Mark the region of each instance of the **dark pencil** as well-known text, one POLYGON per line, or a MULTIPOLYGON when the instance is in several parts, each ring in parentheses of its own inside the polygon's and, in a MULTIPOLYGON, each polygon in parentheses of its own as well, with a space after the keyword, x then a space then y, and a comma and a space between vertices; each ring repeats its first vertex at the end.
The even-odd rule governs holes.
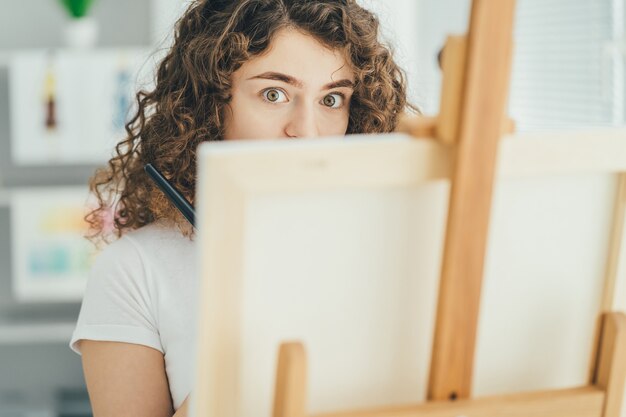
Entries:
POLYGON ((159 188, 185 217, 195 229, 195 212, 194 208, 178 190, 150 163, 144 166, 144 170, 153 180, 159 188))

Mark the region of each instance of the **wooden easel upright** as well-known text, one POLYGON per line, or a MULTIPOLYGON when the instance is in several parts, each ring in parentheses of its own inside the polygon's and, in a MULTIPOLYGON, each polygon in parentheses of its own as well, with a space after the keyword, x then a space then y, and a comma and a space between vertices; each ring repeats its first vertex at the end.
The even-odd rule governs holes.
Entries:
MULTIPOLYGON (((421 405, 323 414, 323 417, 386 417, 421 416, 436 417, 477 416, 486 417, 517 416, 619 417, 626 374, 626 315, 610 311, 623 232, 626 201, 626 176, 620 174, 613 241, 608 262, 607 277, 588 386, 569 389, 471 399, 471 386, 481 290, 498 147, 502 134, 512 131, 512 124, 505 114, 512 54, 512 31, 515 0, 473 0, 468 36, 450 37, 445 46, 442 65, 444 73, 440 115, 435 118, 404 119, 399 129, 415 136, 432 138, 452 147, 455 156, 444 252, 427 402, 421 405)), ((277 371, 273 417, 308 417, 306 402, 307 371, 305 349, 301 343, 285 343, 280 347, 277 371)))

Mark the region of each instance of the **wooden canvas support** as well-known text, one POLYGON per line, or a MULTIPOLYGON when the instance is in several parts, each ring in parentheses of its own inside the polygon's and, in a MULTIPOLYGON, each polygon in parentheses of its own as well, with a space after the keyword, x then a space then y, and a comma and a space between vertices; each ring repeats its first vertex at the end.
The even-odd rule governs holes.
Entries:
MULTIPOLYGON (((446 401, 430 401, 424 404, 403 406, 383 407, 375 409, 335 412, 311 415, 313 417, 455 417, 462 416, 499 417, 503 416, 514 417, 619 417, 622 394, 626 377, 626 315, 619 313, 611 313, 603 316, 603 330, 594 384, 578 388, 496 396, 484 398, 459 400, 454 402, 446 401)), ((274 417, 299 417, 310 416, 305 411, 306 393, 306 371, 307 364, 303 346, 298 343, 288 343, 280 346, 276 379, 277 383, 274 408, 274 417)))
MULTIPOLYGON (((417 138, 431 139, 445 143, 442 139, 437 136, 437 130, 439 123, 439 117, 412 116, 403 113, 394 132, 405 133, 417 138)), ((516 125, 513 119, 506 118, 502 129, 502 134, 511 134, 515 133, 516 125)))
POLYGON ((452 176, 446 236, 441 274, 438 306, 427 398, 434 400, 469 398, 471 391, 476 335, 493 186, 498 145, 502 132, 508 95, 512 47, 512 31, 515 0, 473 0, 467 48, 466 74, 461 101, 455 166, 452 176))
POLYGON ((594 381, 596 386, 605 392, 605 397, 602 414, 603 417, 619 417, 622 404, 626 375, 626 316, 622 313, 608 313, 603 316, 602 331, 599 347, 599 352, 594 381))
POLYGON ((601 313, 609 312, 613 309, 615 288, 617 280, 617 276, 623 266, 624 259, 621 258, 623 247, 626 211, 626 173, 619 174, 617 188, 615 205, 611 230, 611 240, 609 250, 609 257, 607 263, 607 273, 601 306, 601 313))
POLYGON ((617 284, 618 273, 622 270, 625 259, 621 258, 623 247, 626 211, 626 173, 618 174, 618 179, 613 217, 610 236, 609 251, 606 274, 600 308, 600 312, 596 327, 596 333, 592 350, 590 373, 591 381, 594 377, 595 361, 597 354, 597 348, 602 326, 602 315, 613 310, 616 282, 617 284))
POLYGON ((274 403, 273 417, 306 417, 306 412, 307 376, 306 357, 304 346, 297 341, 292 343, 283 343, 280 347, 278 358, 274 403))

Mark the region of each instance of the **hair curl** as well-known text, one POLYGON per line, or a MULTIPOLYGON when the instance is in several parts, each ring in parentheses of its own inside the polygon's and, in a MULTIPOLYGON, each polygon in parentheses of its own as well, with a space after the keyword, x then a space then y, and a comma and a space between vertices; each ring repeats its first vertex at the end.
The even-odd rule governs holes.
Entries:
POLYGON ((204 0, 194 2, 177 22, 173 45, 157 68, 155 88, 150 91, 141 90, 136 95, 137 111, 125 127, 126 138, 117 144, 114 155, 105 167, 98 169, 90 181, 90 190, 97 198, 98 206, 85 217, 90 226, 89 238, 95 243, 107 242, 112 234, 117 236, 161 219, 172 221, 187 235, 193 233, 186 221, 154 185, 143 169, 145 164, 152 163, 193 203, 195 197, 196 147, 203 141, 222 140, 224 131, 224 110, 231 98, 231 75, 246 61, 265 52, 277 31, 284 28, 294 28, 312 36, 329 48, 343 52, 355 75, 355 88, 351 101, 347 134, 392 132, 403 109, 411 106, 407 103, 405 75, 394 61, 390 50, 379 41, 379 22, 375 15, 361 7, 353 0, 204 0), (107 222, 112 232, 107 233, 107 222))

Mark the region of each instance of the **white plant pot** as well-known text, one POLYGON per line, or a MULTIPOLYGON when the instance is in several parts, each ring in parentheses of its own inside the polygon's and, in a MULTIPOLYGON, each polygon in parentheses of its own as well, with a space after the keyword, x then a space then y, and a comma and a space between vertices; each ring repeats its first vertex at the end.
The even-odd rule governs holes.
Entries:
POLYGON ((91 48, 96 45, 98 36, 98 24, 92 17, 83 17, 68 21, 64 31, 65 45, 71 48, 91 48))

